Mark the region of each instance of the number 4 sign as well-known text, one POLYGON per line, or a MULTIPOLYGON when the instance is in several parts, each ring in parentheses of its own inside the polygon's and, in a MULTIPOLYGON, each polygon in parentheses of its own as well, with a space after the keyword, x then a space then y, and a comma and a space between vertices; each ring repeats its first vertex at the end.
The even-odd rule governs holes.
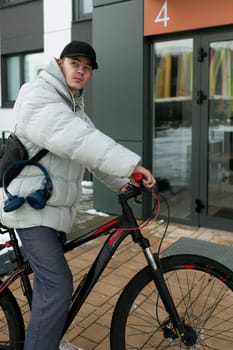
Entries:
POLYGON ((193 1, 177 0, 144 0, 144 34, 145 36, 169 33, 180 32, 188 30, 193 30, 202 28, 213 27, 224 25, 232 25, 233 1, 227 0, 197 0, 193 1), (211 14, 206 17, 206 13, 211 14))
POLYGON ((167 24, 170 19, 168 16, 168 9, 167 0, 166 0, 158 13, 154 20, 154 23, 159 23, 163 22, 165 28, 166 26, 167 28, 167 24))

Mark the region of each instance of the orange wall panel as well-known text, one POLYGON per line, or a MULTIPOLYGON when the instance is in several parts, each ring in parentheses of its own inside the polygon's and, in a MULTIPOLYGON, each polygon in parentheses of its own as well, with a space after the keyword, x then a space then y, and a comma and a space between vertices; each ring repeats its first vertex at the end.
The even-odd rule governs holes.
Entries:
POLYGON ((217 26, 229 24, 233 24, 233 0, 144 0, 144 36, 164 33, 168 33, 193 29, 217 26))

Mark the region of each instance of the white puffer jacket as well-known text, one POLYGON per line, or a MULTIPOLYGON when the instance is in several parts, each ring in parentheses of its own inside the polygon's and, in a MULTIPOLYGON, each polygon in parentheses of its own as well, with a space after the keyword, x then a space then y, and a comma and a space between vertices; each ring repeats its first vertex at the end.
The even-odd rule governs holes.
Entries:
MULTIPOLYGON (((25 145, 31 157, 43 148, 50 150, 40 162, 47 170, 52 180, 53 188, 52 195, 44 208, 39 210, 31 208, 27 202, 16 210, 6 213, 3 209, 4 200, 8 197, 2 190, 1 207, 1 222, 9 227, 22 228, 43 225, 68 233, 72 228, 77 211, 77 205, 79 201, 81 192, 81 184, 85 168, 89 169, 94 175, 112 189, 118 191, 122 185, 126 183, 128 177, 140 160, 139 156, 119 144, 98 130, 84 112, 83 105, 83 97, 74 98, 67 86, 63 75, 55 59, 52 59, 48 66, 38 72, 38 78, 34 82, 25 84, 21 89, 14 107, 15 117, 15 133, 25 145)), ((44 176, 40 169, 34 166, 27 166, 21 171, 20 175, 11 182, 8 189, 11 194, 25 197, 30 193, 41 188, 44 176)))

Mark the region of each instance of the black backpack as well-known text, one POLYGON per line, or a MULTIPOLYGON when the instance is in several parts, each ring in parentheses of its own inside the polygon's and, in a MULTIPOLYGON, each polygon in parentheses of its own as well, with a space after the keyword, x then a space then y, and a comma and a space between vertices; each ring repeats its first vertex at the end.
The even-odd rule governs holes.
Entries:
POLYGON ((25 147, 19 139, 14 133, 11 133, 8 138, 5 144, 1 159, 0 160, 0 187, 2 187, 2 183, 3 175, 4 171, 13 163, 19 160, 29 160, 23 164, 18 165, 17 167, 13 167, 8 173, 7 178, 4 185, 8 186, 13 179, 18 176, 22 169, 27 165, 32 165, 38 162, 49 150, 42 149, 30 159, 27 151, 25 147))

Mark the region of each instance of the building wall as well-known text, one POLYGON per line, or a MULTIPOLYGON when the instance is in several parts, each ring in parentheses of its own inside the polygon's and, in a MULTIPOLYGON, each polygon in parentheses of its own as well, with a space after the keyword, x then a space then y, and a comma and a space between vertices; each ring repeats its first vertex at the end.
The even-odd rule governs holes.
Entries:
MULTIPOLYGON (((74 22, 72 24, 71 34, 72 40, 85 41, 91 44, 92 44, 92 19, 82 21, 74 22)), ((93 119, 93 106, 92 102, 93 96, 92 92, 93 90, 92 86, 92 82, 93 81, 89 82, 85 89, 85 110, 89 117, 93 119)))
MULTIPOLYGON (((0 57, 4 54, 9 54, 39 50, 43 49, 43 0, 39 0, 37 1, 30 2, 16 6, 12 6, 0 9, 0 57)), ((0 133, 4 130, 10 130, 12 127, 12 110, 10 109, 1 108, 2 102, 0 98, 0 133)), ((2 96, 1 89, 1 84, 0 87, 0 96, 2 96)), ((0 72, 0 78, 1 76, 1 70, 0 72)))
POLYGON ((43 24, 44 46, 44 51, 47 56, 51 56, 58 57, 63 48, 71 39, 72 12, 72 1, 62 0, 57 1, 54 7, 54 0, 43 0, 43 9, 44 19, 43 24))
MULTIPOLYGON (((94 89, 93 101, 94 111, 94 120, 97 126, 105 133, 112 137, 117 141, 141 155, 143 152, 143 2, 138 0, 122 1, 99 1, 94 1, 93 26, 93 44, 97 51, 98 62, 100 68, 95 74, 93 85, 94 89)), ((112 212, 116 213, 118 210, 118 205, 111 190, 106 189, 99 181, 94 181, 94 202, 95 208, 107 212, 112 212)))
POLYGON ((17 52, 26 52, 29 50, 33 51, 34 50, 43 49, 43 1, 41 0, 21 4, 17 6, 3 8, 0 10, 1 36, 1 54, 9 54, 17 52))

